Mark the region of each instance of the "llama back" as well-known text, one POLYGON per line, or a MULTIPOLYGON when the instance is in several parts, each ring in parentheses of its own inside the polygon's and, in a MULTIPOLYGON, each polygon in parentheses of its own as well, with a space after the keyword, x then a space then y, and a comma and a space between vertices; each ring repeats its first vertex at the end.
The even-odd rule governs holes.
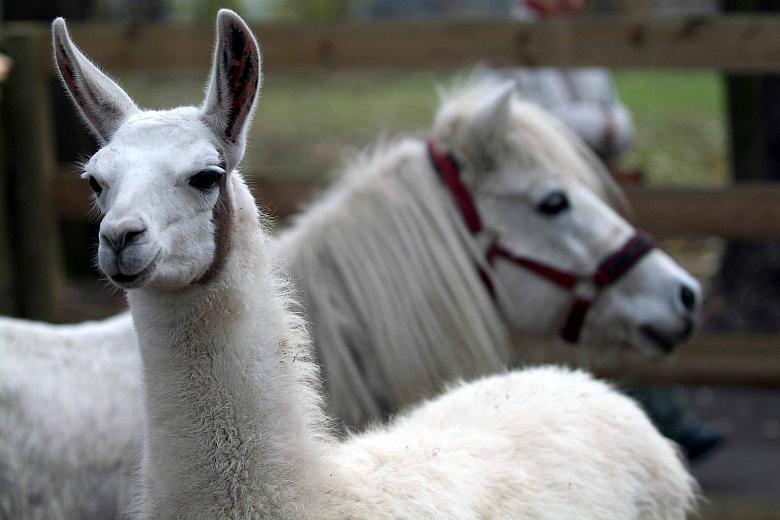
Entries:
POLYGON ((464 511, 473 511, 476 518, 601 518, 681 519, 695 507, 697 489, 674 446, 660 435, 635 402, 587 374, 556 367, 543 367, 487 377, 471 383, 463 384, 397 418, 389 429, 376 429, 351 440, 343 446, 344 453, 351 452, 348 481, 356 483, 350 491, 365 501, 366 510, 346 509, 346 516, 386 511, 387 518, 408 517, 429 507, 430 517, 461 518, 464 511), (406 475, 393 482, 397 488, 387 485, 388 474, 406 475), (433 494, 444 496, 445 500, 430 501, 433 494), (409 498, 406 502, 395 500, 400 494, 409 498), (423 491, 409 495, 409 489, 423 491))
POLYGON ((116 516, 126 501, 129 477, 139 452, 143 415, 141 409, 140 366, 135 338, 128 314, 123 314, 107 320, 76 325, 52 325, 0 317, 0 403, 0 424, 15 426, 0 430, 0 514, 2 518, 48 519, 85 518, 110 518, 116 516))

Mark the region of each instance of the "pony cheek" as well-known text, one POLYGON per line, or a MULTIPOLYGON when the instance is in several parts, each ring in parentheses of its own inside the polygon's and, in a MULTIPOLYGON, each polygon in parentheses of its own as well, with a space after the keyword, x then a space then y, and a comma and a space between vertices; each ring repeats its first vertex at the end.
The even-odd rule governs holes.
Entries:
POLYGON ((605 291, 600 294, 591 307, 583 327, 580 340, 582 344, 591 345, 598 348, 611 347, 623 347, 632 342, 636 327, 637 317, 647 313, 652 314, 653 301, 643 297, 634 297, 630 293, 622 291, 605 291))
POLYGON ((509 322, 514 330, 528 332, 536 334, 554 334, 557 326, 557 318, 563 314, 567 308, 569 299, 566 293, 531 273, 501 259, 497 259, 494 263, 495 280, 494 284, 499 288, 498 295, 499 306, 503 314, 509 322))

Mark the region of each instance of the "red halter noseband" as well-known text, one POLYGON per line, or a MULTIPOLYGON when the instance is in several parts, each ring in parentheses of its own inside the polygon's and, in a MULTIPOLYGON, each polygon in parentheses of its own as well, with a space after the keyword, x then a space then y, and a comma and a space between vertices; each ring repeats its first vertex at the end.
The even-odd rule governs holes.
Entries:
MULTIPOLYGON (((498 237, 494 238, 485 253, 487 262, 492 266, 496 258, 501 258, 519 266, 565 290, 575 292, 574 298, 560 336, 567 342, 576 343, 579 339, 589 308, 601 290, 615 283, 656 246, 646 233, 638 230, 619 249, 600 262, 595 272, 591 275, 581 275, 565 271, 545 264, 524 256, 516 255, 500 243, 498 237), (592 295, 576 294, 576 288, 582 283, 590 283, 595 287, 592 295)), ((440 152, 430 140, 427 144, 430 159, 435 170, 444 184, 450 192, 471 234, 478 234, 483 228, 480 216, 474 200, 461 178, 459 165, 452 155, 440 152)), ((480 268, 479 273, 489 293, 495 298, 493 283, 487 274, 480 268)))

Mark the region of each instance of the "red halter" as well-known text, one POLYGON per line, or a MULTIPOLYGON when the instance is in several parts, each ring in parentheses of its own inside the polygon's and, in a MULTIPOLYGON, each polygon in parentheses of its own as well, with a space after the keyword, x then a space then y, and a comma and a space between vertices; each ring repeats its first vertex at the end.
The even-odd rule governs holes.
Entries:
MULTIPOLYGON (((497 257, 517 265, 561 288, 575 293, 567 318, 561 332, 561 336, 566 342, 576 343, 579 339, 589 308, 601 290, 615 283, 656 246, 646 233, 638 230, 619 249, 600 262, 595 272, 590 275, 581 275, 565 271, 529 258, 515 254, 501 244, 497 236, 490 244, 486 252, 486 261, 492 265, 497 257), (591 283, 594 288, 593 295, 578 295, 575 290, 581 283, 591 283)), ((429 156, 435 170, 444 184, 450 192, 471 234, 478 234, 483 228, 479 212, 471 195, 460 176, 460 167, 452 155, 440 152, 430 140, 427 144, 429 156)), ((487 274, 480 268, 479 273, 489 293, 495 298, 493 283, 487 274)))

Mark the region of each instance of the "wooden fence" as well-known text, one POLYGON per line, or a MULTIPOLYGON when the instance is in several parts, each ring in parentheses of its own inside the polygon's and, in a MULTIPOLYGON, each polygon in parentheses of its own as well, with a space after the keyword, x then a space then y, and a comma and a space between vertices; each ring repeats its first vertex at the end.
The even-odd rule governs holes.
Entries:
MULTIPOLYGON (((482 63, 492 65, 602 66, 640 68, 704 68, 735 72, 780 71, 780 16, 717 16, 680 19, 612 18, 555 20, 531 24, 511 22, 447 22, 359 23, 327 26, 263 25, 254 26, 263 46, 266 71, 306 67, 327 71, 339 68, 449 68, 482 63)), ((6 24, 0 33, 0 49, 15 59, 15 69, 3 90, 2 111, 7 175, 11 176, 18 204, 9 233, 16 238, 15 265, 24 278, 24 291, 15 290, 31 317, 50 318, 56 314, 60 276, 58 218, 84 216, 88 207, 87 187, 61 174, 53 158, 52 119, 47 90, 53 74, 48 26, 32 24, 6 24)), ((743 185, 720 189, 671 189, 629 188, 637 224, 659 235, 697 235, 755 239, 780 238, 780 187, 772 185, 743 185)), ((780 387, 780 338, 697 338, 664 363, 624 360, 592 365, 603 374, 620 374, 639 381, 679 382, 780 387)), ((73 24, 70 31, 85 52, 111 71, 154 70, 205 70, 211 51, 211 28, 164 25, 114 26, 73 24)), ((320 187, 314 184, 259 181, 254 184, 259 201, 284 216, 320 187)), ((571 358, 571 353, 551 349, 550 359, 571 358)))

